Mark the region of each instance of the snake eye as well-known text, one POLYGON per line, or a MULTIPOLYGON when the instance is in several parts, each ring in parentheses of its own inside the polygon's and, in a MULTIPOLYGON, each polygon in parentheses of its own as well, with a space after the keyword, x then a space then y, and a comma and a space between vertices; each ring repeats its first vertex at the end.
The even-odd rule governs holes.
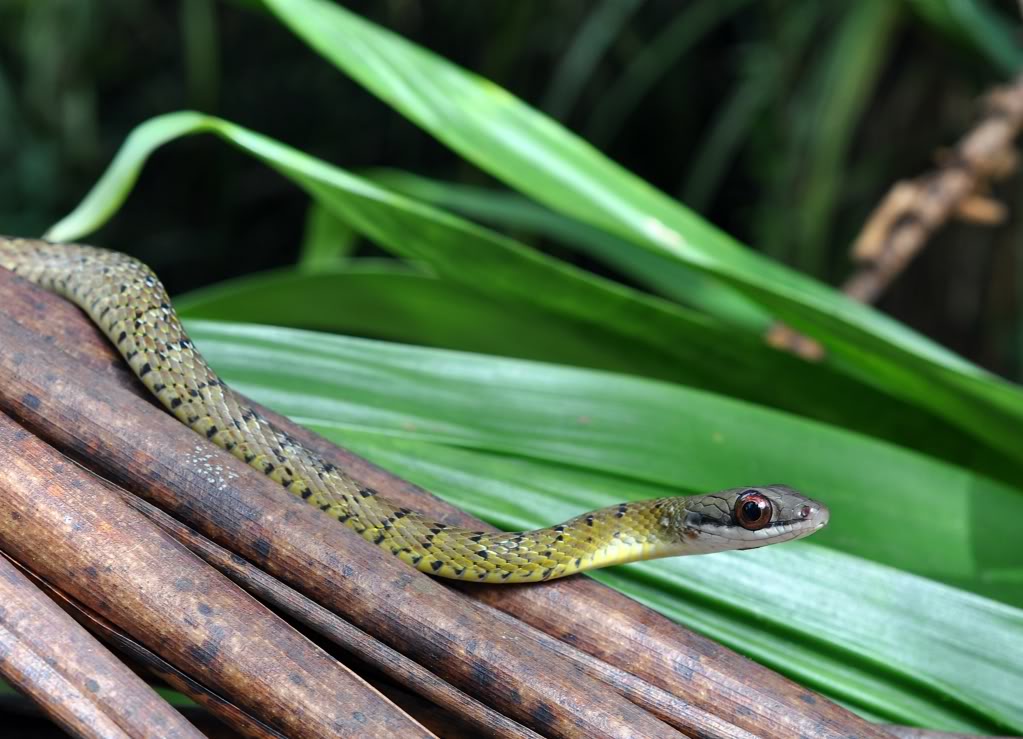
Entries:
POLYGON ((769 499, 761 493, 754 490, 746 490, 736 500, 734 508, 735 519, 740 526, 747 530, 754 531, 761 529, 768 525, 772 518, 772 505, 769 499))

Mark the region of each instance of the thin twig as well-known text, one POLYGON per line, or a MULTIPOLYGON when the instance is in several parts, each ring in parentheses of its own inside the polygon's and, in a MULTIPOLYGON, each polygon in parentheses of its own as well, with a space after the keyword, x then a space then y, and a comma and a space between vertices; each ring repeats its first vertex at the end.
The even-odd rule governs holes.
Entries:
MULTIPOLYGON (((983 98, 984 113, 979 122, 963 137, 952 151, 940 155, 938 169, 911 180, 897 182, 871 215, 852 247, 852 259, 860 266, 842 287, 842 291, 853 299, 866 303, 874 302, 922 250, 934 234, 953 218, 981 225, 996 225, 1004 222, 1007 214, 1005 206, 988 196, 990 185, 1016 171, 1019 162, 1013 143, 1023 127, 1023 78, 1021 74, 1013 83, 995 88, 983 98)), ((767 340, 773 346, 786 349, 807 359, 818 360, 825 354, 820 344, 779 323, 769 330, 767 340)))

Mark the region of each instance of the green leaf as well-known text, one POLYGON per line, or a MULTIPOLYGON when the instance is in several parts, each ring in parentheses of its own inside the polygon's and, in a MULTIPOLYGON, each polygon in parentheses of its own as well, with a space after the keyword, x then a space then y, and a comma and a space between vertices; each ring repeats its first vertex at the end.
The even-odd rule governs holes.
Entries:
POLYGON ((233 386, 321 433, 508 529, 548 525, 588 509, 622 500, 780 481, 793 484, 832 507, 832 524, 807 544, 647 563, 606 571, 601 578, 669 615, 827 693, 891 720, 953 730, 1019 730, 1023 725, 1023 611, 865 560, 861 556, 928 574, 976 581, 1021 570, 1016 522, 1023 513, 1020 493, 962 469, 851 433, 715 395, 664 383, 580 369, 387 344, 291 330, 191 321, 188 326, 201 350, 233 386))
POLYGON ((677 259, 730 285, 789 324, 822 342, 828 349, 833 367, 942 416, 1018 460, 1023 460, 1023 447, 1015 441, 1023 420, 1023 394, 902 325, 802 275, 751 252, 675 202, 602 156, 599 152, 491 82, 470 73, 332 3, 321 0, 266 0, 266 6, 315 50, 431 134, 500 179, 551 208, 632 242, 635 246, 677 259))
POLYGON ((453 183, 435 181, 397 170, 375 170, 363 173, 370 180, 404 195, 482 222, 517 232, 531 233, 552 239, 566 246, 599 259, 660 294, 750 332, 764 333, 770 324, 770 317, 741 295, 677 261, 652 252, 636 249, 622 239, 544 208, 514 193, 453 183))
POLYGON ((571 320, 544 313, 526 302, 500 301, 452 281, 417 273, 395 261, 355 259, 342 268, 321 268, 315 273, 292 270, 280 270, 238 278, 177 297, 174 303, 183 317, 250 322, 330 331, 447 348, 559 362, 627 372, 635 368, 635 357, 624 357, 613 335, 599 336, 599 329, 589 329, 571 320))
POLYGON ((740 80, 726 93, 694 149, 693 160, 685 172, 679 198, 697 212, 706 212, 738 151, 751 132, 763 125, 764 110, 772 101, 772 96, 777 95, 779 63, 767 44, 757 44, 746 51, 740 80))
MULTIPOLYGON (((824 499, 833 511, 834 524, 816 539, 842 550, 932 577, 980 581, 1021 568, 1015 523, 1023 517, 1023 497, 1019 490, 925 456, 839 429, 717 395, 666 383, 579 369, 361 341, 280 329, 199 324, 205 352, 247 391, 264 376, 258 367, 272 368, 275 383, 317 398, 308 409, 287 401, 285 411, 320 429, 367 428, 435 443, 544 460, 663 489, 707 490, 781 481, 824 499), (230 354, 216 342, 220 331, 229 339, 230 354), (367 407, 351 406, 360 397, 367 407), (324 398, 340 399, 337 407, 324 398)), ((626 492, 618 487, 606 503, 626 492)), ((1016 593, 1012 600, 1023 605, 1023 593, 1016 593)))
POLYGON ((312 272, 331 269, 342 265, 355 248, 358 240, 358 234, 352 230, 350 226, 326 208, 314 201, 307 212, 306 226, 298 264, 302 270, 312 272))
POLYGON ((628 117, 661 78, 678 63, 681 58, 720 24, 748 5, 750 0, 717 0, 713 2, 695 2, 678 12, 660 32, 629 58, 621 74, 603 93, 595 106, 586 130, 588 139, 602 146, 615 137, 628 117))
POLYGON ((822 248, 829 237, 835 209, 849 168, 847 153, 852 144, 852 136, 888 54, 901 12, 901 6, 888 0, 863 0, 849 6, 837 20, 816 68, 810 72, 804 89, 793 93, 802 99, 798 114, 794 115, 788 138, 791 144, 784 159, 785 178, 773 183, 760 208, 765 250, 772 254, 786 254, 791 263, 814 275, 825 274, 827 250, 822 248))
POLYGON ((975 53, 986 57, 1006 75, 1015 75, 1023 66, 1023 49, 1020 45, 1018 35, 1018 18, 1015 24, 983 0, 909 0, 909 4, 920 17, 929 22, 945 35, 957 42, 972 48, 975 53))
POLYGON ((567 49, 554 72, 546 94, 544 107, 553 117, 563 118, 570 112, 597 64, 629 18, 641 5, 642 0, 604 0, 588 14, 571 44, 567 49))

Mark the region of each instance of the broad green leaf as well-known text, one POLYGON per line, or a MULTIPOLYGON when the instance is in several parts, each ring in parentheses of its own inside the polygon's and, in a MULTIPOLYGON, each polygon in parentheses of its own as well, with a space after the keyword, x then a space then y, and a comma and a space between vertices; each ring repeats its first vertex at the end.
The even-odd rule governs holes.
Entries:
POLYGON ((896 322, 742 246, 682 206, 602 156, 589 145, 489 81, 472 74, 338 6, 323 0, 265 0, 265 5, 312 48, 441 141, 498 178, 549 207, 632 242, 635 246, 675 258, 734 287, 781 319, 822 342, 830 351, 830 362, 843 371, 946 418, 1014 458, 1023 460, 1023 447, 1016 442, 1023 420, 1023 393, 896 322))
MULTIPOLYGON (((375 243, 426 267, 433 274, 512 305, 519 303, 579 324, 579 335, 616 353, 631 373, 691 384, 786 409, 920 447, 933 454, 963 461, 976 457, 978 444, 925 412, 855 382, 827 367, 810 364, 767 347, 759 337, 738 331, 704 315, 588 273, 449 214, 411 200, 256 133, 217 118, 186 112, 160 116, 141 125, 128 137, 109 169, 75 210, 52 228, 48 236, 58 241, 76 238, 97 228, 123 203, 151 151, 176 137, 211 132, 279 171, 375 243)), ((1018 475, 1018 469, 999 460, 994 465, 999 474, 1018 475)))
POLYGON ((659 561, 606 571, 599 577, 674 618, 812 686, 889 720, 954 730, 1021 730, 1023 719, 1023 611, 866 560, 850 553, 941 577, 944 573, 975 580, 1021 570, 1015 522, 1023 512, 1023 500, 1016 492, 963 470, 874 440, 715 395, 660 382, 558 366, 395 345, 298 331, 207 322, 188 322, 199 348, 234 387, 507 529, 547 525, 585 510, 622 500, 767 482, 787 481, 832 507, 832 524, 808 542, 754 551, 659 561), (973 510, 978 500, 993 512, 973 510))
POLYGON ((337 332, 403 342, 549 361, 627 372, 635 368, 636 356, 624 357, 613 335, 598 336, 600 329, 585 327, 573 321, 546 314, 527 303, 496 300, 457 283, 415 272, 398 263, 379 260, 353 260, 343 268, 320 269, 315 273, 288 269, 247 276, 224 282, 175 298, 175 304, 182 317, 259 323, 337 332))

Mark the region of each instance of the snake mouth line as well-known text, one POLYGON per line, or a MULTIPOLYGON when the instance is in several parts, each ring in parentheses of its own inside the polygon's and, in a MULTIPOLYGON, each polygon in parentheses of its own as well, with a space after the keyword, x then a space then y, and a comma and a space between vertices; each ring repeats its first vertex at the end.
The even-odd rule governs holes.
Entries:
MULTIPOLYGON (((766 527, 766 529, 772 529, 784 526, 796 526, 801 525, 806 526, 807 522, 806 519, 795 518, 777 522, 773 522, 766 527)), ((813 523, 813 529, 815 530, 824 526, 828 523, 827 519, 813 523)))

